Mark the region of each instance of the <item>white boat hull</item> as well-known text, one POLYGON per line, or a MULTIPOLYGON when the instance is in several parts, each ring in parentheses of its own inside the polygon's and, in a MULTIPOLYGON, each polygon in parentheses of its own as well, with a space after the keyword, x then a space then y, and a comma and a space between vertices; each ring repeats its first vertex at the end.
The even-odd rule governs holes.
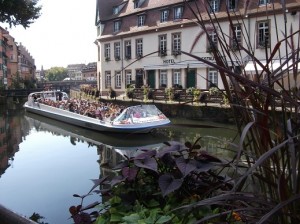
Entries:
POLYGON ((153 121, 145 123, 121 124, 114 124, 111 122, 105 122, 98 120, 100 119, 93 118, 75 113, 70 111, 57 108, 43 104, 35 103, 31 105, 27 102, 23 105, 26 111, 41 115, 50 118, 67 123, 85 128, 101 132, 110 132, 133 133, 149 133, 151 130, 160 126, 168 125, 171 121, 168 119, 162 119, 157 121, 153 121))

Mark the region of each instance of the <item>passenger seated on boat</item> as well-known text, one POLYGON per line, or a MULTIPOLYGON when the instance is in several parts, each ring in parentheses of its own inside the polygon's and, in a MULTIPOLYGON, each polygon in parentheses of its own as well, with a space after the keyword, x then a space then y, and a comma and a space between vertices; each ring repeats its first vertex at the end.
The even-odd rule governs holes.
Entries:
POLYGON ((136 111, 133 115, 133 117, 137 118, 141 118, 141 113, 137 111, 137 113, 136 111))
POLYGON ((71 112, 75 112, 75 108, 73 103, 71 102, 69 105, 69 111, 71 112))

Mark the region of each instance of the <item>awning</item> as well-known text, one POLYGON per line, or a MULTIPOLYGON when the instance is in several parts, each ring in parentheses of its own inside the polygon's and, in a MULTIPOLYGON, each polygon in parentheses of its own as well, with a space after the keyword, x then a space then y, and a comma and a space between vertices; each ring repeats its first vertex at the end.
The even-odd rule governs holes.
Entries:
POLYGON ((160 70, 167 69, 174 69, 191 68, 202 68, 211 67, 206 64, 202 62, 198 61, 181 61, 183 62, 172 63, 168 63, 153 65, 144 65, 144 70, 153 70, 162 69, 160 70))
MULTIPOLYGON (((279 68, 282 66, 282 68, 280 69, 285 70, 289 67, 289 70, 292 70, 293 68, 292 63, 290 60, 289 62, 284 64, 283 67, 282 65, 285 61, 285 59, 280 60, 276 59, 277 60, 273 60, 268 64, 270 71, 274 71, 279 68)), ((264 69, 256 62, 250 61, 246 64, 245 69, 245 71, 248 72, 262 71, 264 69)), ((264 66, 268 63, 267 62, 266 60, 260 60, 260 61, 264 66)), ((298 71, 300 68, 300 63, 298 63, 298 71)))

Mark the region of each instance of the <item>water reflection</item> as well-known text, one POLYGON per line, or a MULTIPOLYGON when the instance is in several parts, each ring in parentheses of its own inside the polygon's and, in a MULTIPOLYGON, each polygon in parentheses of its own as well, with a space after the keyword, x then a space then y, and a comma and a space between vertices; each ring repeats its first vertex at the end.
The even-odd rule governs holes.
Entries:
MULTIPOLYGON (((235 131, 229 128, 212 128, 210 125, 219 126, 215 124, 185 120, 172 120, 173 125, 158 129, 155 133, 147 134, 119 134, 115 133, 105 134, 95 132, 46 118, 30 113, 25 113, 22 108, 8 108, 1 105, 0 110, 0 191, 1 203, 11 209, 29 217, 34 211, 47 218, 45 222, 50 224, 61 223, 73 223, 69 219, 68 207, 79 202, 71 197, 73 193, 84 194, 91 188, 92 184, 88 179, 95 179, 107 175, 111 172, 111 168, 126 156, 131 157, 137 149, 146 148, 159 149, 165 141, 194 142, 201 136, 200 142, 202 149, 216 155, 224 156, 225 141, 232 141, 235 131), (212 135, 214 138, 207 137, 212 135)), ((100 199, 90 198, 91 202, 100 199)))

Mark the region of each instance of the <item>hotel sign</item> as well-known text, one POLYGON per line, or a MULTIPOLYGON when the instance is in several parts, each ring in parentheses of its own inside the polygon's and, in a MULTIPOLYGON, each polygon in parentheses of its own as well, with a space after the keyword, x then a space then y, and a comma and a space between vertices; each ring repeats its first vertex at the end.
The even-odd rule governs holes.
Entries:
POLYGON ((175 63, 174 59, 165 59, 167 60, 163 60, 163 64, 174 64, 175 63))

